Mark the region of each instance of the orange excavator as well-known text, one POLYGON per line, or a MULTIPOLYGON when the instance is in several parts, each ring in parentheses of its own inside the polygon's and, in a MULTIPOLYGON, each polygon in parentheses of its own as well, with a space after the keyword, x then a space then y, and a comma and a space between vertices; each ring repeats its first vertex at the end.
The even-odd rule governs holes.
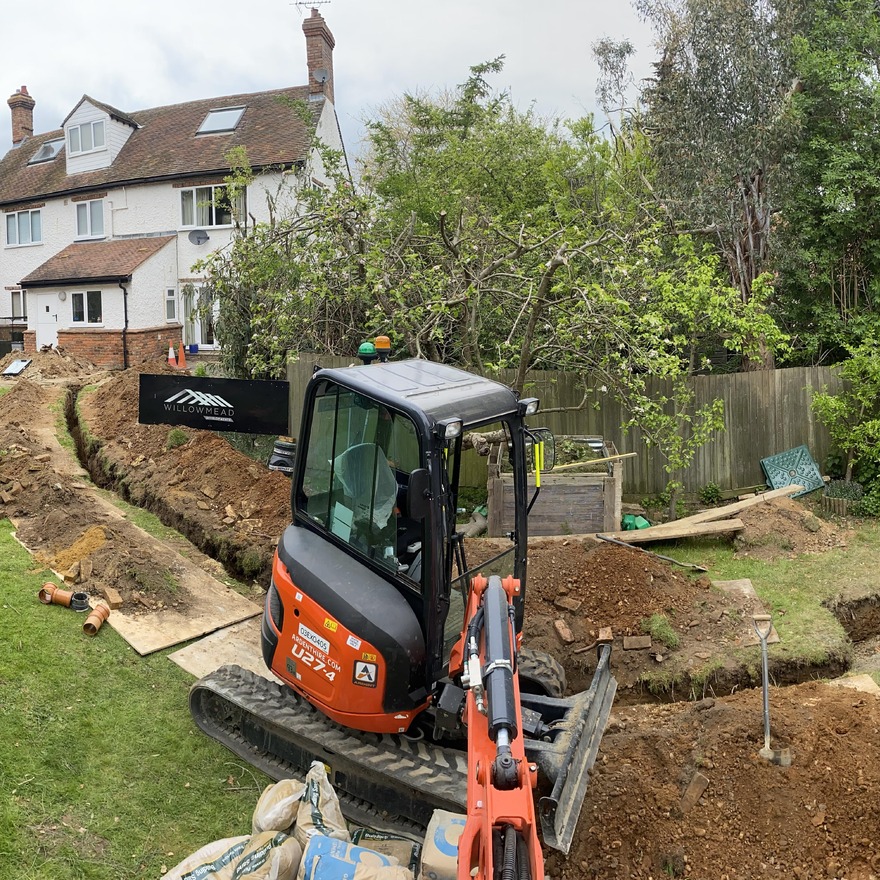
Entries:
POLYGON ((291 479, 291 522, 278 542, 262 625, 262 654, 277 683, 236 666, 226 666, 195 683, 189 699, 193 718, 203 730, 276 779, 304 774, 314 759, 324 762, 347 817, 376 829, 420 833, 437 808, 468 815, 459 853, 459 877, 543 879, 541 844, 568 852, 616 687, 610 668, 611 643, 599 643, 591 688, 567 696, 563 668, 551 657, 521 644, 527 586, 528 514, 539 492, 543 460, 552 460, 552 434, 526 424, 539 405, 493 380, 424 360, 391 361, 381 353, 377 362, 339 369, 317 369, 307 386, 291 479), (457 524, 462 473, 481 464, 467 448, 475 437, 490 438, 503 466, 490 515, 498 517, 506 536, 501 543, 469 540, 457 524))

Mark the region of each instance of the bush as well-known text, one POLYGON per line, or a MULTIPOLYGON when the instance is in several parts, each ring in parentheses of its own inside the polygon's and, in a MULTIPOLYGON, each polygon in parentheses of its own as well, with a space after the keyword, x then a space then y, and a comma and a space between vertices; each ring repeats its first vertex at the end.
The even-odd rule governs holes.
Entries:
POLYGON ((853 515, 867 517, 880 517, 880 490, 875 489, 866 494, 851 507, 853 515))
POLYGON ((166 441, 166 449, 170 450, 181 446, 188 442, 189 438, 185 431, 179 428, 173 428, 168 433, 166 441))
POLYGON ((864 492, 862 485, 857 482, 842 480, 832 480, 826 485, 824 494, 828 497, 833 498, 840 498, 854 501, 858 501, 862 499, 864 492))
POLYGON ((722 500, 720 487, 713 482, 709 482, 698 490, 698 496, 701 502, 705 504, 716 504, 722 500))

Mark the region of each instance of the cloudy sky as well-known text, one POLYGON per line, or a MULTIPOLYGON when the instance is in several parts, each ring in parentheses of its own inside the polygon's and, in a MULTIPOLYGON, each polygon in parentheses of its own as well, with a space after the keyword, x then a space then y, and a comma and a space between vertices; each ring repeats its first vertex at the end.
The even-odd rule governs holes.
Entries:
MULTIPOLYGON (((24 84, 35 99, 35 132, 56 129, 84 93, 127 112, 195 99, 306 83, 305 44, 301 26, 310 6, 283 0, 149 0, 142 2, 111 0, 44 0, 40 3, 20 3, 3 19, 0 90, 6 98, 24 84)), ((404 91, 440 89, 463 82, 471 65, 505 54, 505 70, 491 82, 509 90, 522 110, 533 102, 540 115, 572 117, 595 110, 596 67, 591 57, 590 45, 601 37, 628 38, 638 49, 631 67, 638 78, 648 75, 653 57, 650 33, 624 0, 469 0, 336 0, 318 7, 336 38, 334 57, 336 106, 348 150, 354 155, 363 132, 361 121, 374 108, 404 91)), ((0 156, 11 146, 9 109, 0 110, 0 156)))

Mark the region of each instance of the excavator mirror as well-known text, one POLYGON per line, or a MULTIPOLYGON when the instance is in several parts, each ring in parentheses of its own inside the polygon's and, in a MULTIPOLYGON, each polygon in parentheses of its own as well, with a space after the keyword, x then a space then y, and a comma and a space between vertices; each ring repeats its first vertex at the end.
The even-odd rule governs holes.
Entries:
POLYGON ((407 509, 406 513, 411 519, 422 520, 427 516, 429 505, 429 474, 426 468, 418 468, 411 472, 408 479, 406 505, 407 509))

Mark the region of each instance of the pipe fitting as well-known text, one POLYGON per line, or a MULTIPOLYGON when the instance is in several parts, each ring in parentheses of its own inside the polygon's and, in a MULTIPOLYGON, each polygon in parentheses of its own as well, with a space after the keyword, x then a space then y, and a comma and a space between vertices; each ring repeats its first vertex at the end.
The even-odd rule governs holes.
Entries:
POLYGON ((79 612, 83 612, 90 609, 88 594, 84 592, 76 592, 72 594, 69 607, 73 610, 79 612))
POLYGON ((70 607, 74 592, 65 590, 50 582, 46 582, 38 593, 38 597, 43 604, 57 604, 66 607, 70 607))
POLYGON ((84 632, 88 635, 92 636, 96 634, 105 620, 108 618, 111 610, 109 604, 101 599, 90 613, 82 627, 84 632))

